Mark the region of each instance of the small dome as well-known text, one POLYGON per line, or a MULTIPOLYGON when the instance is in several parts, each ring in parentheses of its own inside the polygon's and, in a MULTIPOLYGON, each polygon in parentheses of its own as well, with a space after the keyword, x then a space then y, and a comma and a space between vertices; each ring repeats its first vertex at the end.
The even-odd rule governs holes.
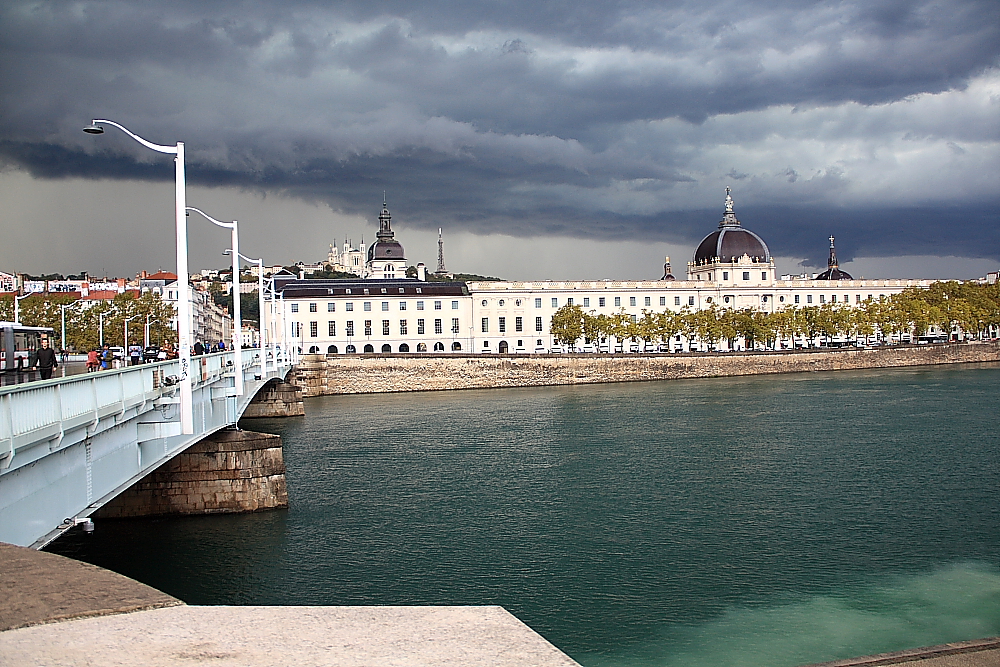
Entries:
POLYGON ((818 280, 853 280, 852 275, 836 267, 832 267, 827 270, 817 275, 815 279, 818 280))
POLYGON ((698 246, 693 259, 696 264, 720 260, 728 263, 746 254, 758 262, 769 262, 771 258, 769 251, 764 241, 756 234, 742 227, 735 215, 729 187, 727 193, 724 218, 719 224, 719 229, 705 237, 698 246))
POLYGON ((389 240, 378 240, 368 248, 368 261, 379 260, 401 260, 406 259, 402 245, 397 241, 391 239, 389 240))

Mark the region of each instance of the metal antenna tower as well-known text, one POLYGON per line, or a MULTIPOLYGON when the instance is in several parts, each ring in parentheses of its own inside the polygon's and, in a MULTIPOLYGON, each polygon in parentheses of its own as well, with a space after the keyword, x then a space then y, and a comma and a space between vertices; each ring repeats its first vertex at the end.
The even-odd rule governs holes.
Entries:
POLYGON ((439 228, 438 253, 437 273, 442 274, 446 273, 443 245, 442 230, 443 229, 439 228))

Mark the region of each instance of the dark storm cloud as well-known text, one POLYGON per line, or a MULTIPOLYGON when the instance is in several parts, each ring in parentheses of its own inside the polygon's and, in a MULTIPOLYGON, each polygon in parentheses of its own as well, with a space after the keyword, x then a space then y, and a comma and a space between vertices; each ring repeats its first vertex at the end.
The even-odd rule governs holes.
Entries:
POLYGON ((349 213, 369 214, 384 189, 411 223, 528 236, 552 234, 616 240, 647 235, 691 243, 715 223, 723 185, 734 183, 776 253, 822 263, 826 251, 815 240, 836 231, 842 261, 856 255, 944 252, 971 257, 1000 257, 994 219, 982 211, 991 195, 980 185, 998 165, 995 89, 1000 48, 1000 3, 967 1, 772 2, 422 2, 418 3, 145 2, 7 3, 0 9, 0 157, 39 176, 169 180, 170 165, 112 130, 96 139, 78 131, 92 117, 112 117, 155 142, 187 141, 190 183, 286 192, 349 213), (914 160, 952 175, 928 186, 912 178, 914 160))

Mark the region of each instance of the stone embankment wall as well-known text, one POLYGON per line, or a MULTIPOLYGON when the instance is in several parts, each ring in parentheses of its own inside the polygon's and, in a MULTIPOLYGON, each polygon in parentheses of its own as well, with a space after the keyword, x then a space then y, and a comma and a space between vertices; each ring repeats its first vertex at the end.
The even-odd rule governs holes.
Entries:
POLYGON ((302 388, 292 383, 286 382, 274 382, 266 385, 261 389, 244 411, 242 418, 304 416, 303 400, 302 388))
POLYGON ((882 347, 871 349, 814 350, 792 352, 637 355, 599 355, 595 354, 510 356, 488 355, 399 355, 341 356, 305 355, 298 369, 297 381, 306 397, 324 395, 600 383, 855 369, 896 367, 994 361, 1000 361, 1000 343, 983 343, 882 347))
POLYGON ((92 515, 99 519, 186 514, 239 513, 288 507, 288 502, 281 436, 247 431, 226 431, 208 436, 145 477, 92 515))

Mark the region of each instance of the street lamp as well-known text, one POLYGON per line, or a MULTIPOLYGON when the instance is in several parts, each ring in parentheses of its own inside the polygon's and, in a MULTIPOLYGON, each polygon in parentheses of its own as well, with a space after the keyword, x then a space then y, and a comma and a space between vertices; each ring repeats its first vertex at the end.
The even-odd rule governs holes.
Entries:
POLYGON ((185 210, 196 212, 217 226, 230 229, 233 254, 233 312, 234 326, 233 330, 234 370, 234 381, 237 395, 240 396, 244 394, 243 379, 242 354, 241 298, 239 291, 239 252, 238 221, 227 222, 219 221, 197 208, 188 206, 185 210))
POLYGON ((20 311, 19 302, 22 300, 27 298, 33 294, 31 293, 20 296, 14 295, 14 324, 20 324, 20 311))
MULTIPOLYGON (((146 320, 144 326, 144 349, 150 347, 150 327, 151 321, 152 315, 147 313, 146 320)), ((160 323, 159 320, 152 320, 158 323, 160 323)))
POLYGON ((79 305, 84 301, 81 299, 68 304, 61 304, 59 305, 61 312, 61 350, 65 352, 66 346, 66 335, 65 313, 66 309, 79 305))
MULTIPOLYGON (((267 373, 267 341, 264 302, 264 266, 263 259, 253 259, 241 254, 237 252, 234 256, 237 256, 248 262, 252 262, 258 265, 258 297, 259 319, 260 347, 262 362, 262 369, 265 380, 267 373)), ((223 254, 234 254, 234 249, 226 249, 223 254)))
POLYGON ((104 129, 101 124, 107 124, 119 129, 144 146, 158 152, 175 155, 175 218, 178 302, 178 339, 180 371, 180 419, 182 434, 193 434, 192 383, 190 368, 191 313, 187 249, 186 204, 184 149, 184 142, 177 142, 175 146, 165 146, 152 143, 140 137, 121 125, 112 121, 103 119, 93 119, 92 124, 82 129, 87 134, 104 134, 104 129))
POLYGON ((124 334, 123 337, 123 365, 125 356, 129 356, 128 335, 128 322, 140 316, 138 315, 134 315, 123 319, 124 334))
POLYGON ((103 330, 103 322, 105 315, 114 314, 113 309, 108 311, 103 311, 99 313, 99 346, 103 348, 104 343, 103 330))

